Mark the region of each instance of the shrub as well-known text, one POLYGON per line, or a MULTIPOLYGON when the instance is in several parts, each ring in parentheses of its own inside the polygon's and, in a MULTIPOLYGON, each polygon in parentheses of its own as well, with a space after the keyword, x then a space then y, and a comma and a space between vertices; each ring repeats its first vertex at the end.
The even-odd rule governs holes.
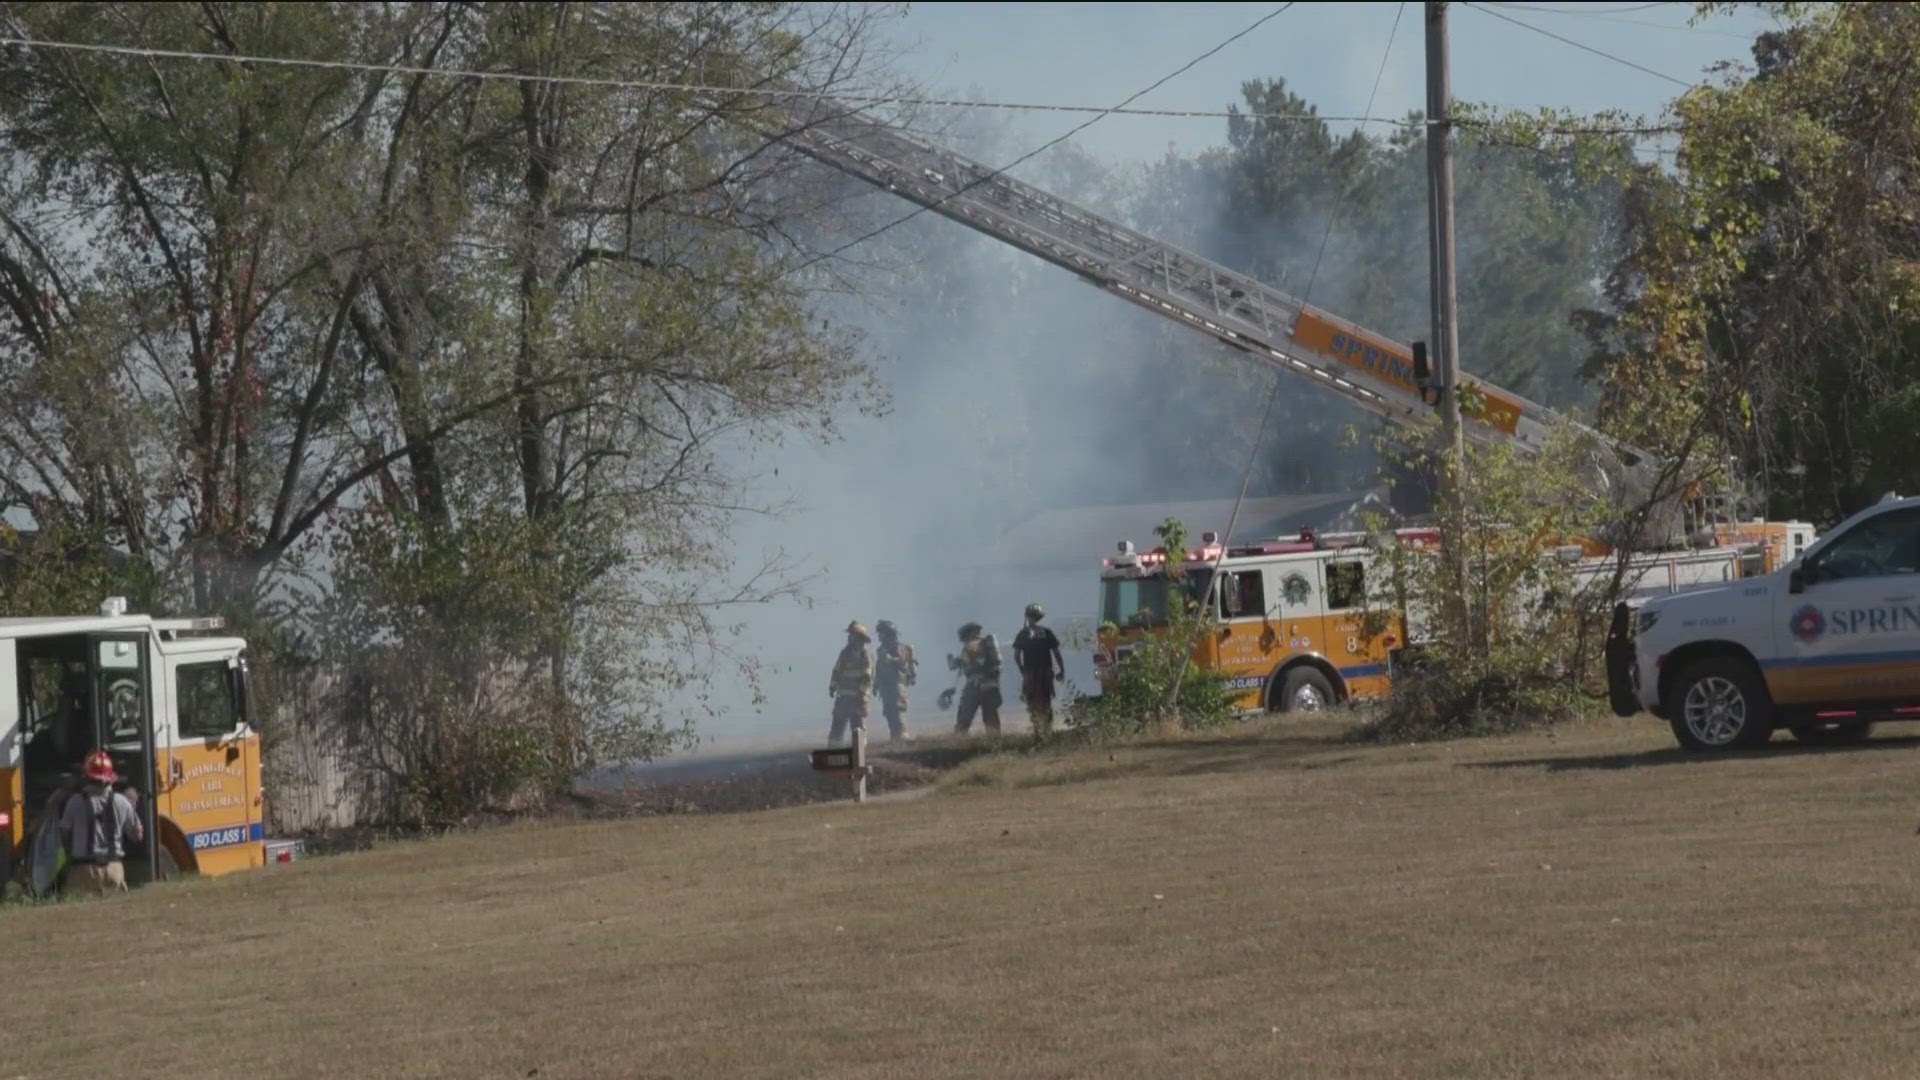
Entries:
MULTIPOLYGON (((1527 457, 1510 444, 1471 447, 1456 521, 1442 523, 1448 555, 1400 544, 1381 520, 1370 521, 1378 568, 1365 622, 1368 634, 1378 635, 1404 620, 1409 639, 1420 643, 1420 661, 1397 666, 1391 691, 1359 733, 1361 737, 1400 741, 1443 739, 1495 733, 1564 721, 1588 711, 1607 614, 1621 590, 1621 575, 1581 578, 1573 562, 1555 556, 1555 548, 1618 530, 1618 511, 1599 498, 1586 496, 1594 447, 1566 431, 1539 454, 1527 457)), ((1431 462, 1433 452, 1422 431, 1387 448, 1404 458, 1431 462)))
MULTIPOLYGON (((1071 726, 1084 737, 1132 734, 1155 727, 1170 726, 1191 729, 1221 725, 1234 719, 1237 693, 1231 686, 1231 676, 1219 670, 1199 668, 1191 660, 1196 649, 1217 626, 1211 614, 1180 589, 1169 589, 1166 623, 1144 639, 1118 666, 1108 687, 1100 697, 1074 697, 1066 708, 1071 726)), ((1185 550, 1186 528, 1171 517, 1156 529, 1166 551, 1176 554, 1168 559, 1166 573, 1177 579, 1184 569, 1177 554, 1185 550)), ((1102 624, 1097 635, 1106 639, 1120 632, 1113 624, 1102 624)))
POLYGON ((1504 655, 1472 661, 1456 657, 1445 663, 1428 663, 1397 672, 1391 693, 1352 734, 1361 741, 1398 742, 1429 741, 1498 734, 1562 722, 1588 713, 1593 701, 1563 679, 1538 671, 1530 657, 1504 655))

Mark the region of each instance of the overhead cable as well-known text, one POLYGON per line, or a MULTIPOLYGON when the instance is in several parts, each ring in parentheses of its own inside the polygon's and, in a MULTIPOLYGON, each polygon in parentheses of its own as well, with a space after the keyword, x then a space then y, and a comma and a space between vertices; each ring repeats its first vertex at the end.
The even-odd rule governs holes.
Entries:
POLYGON ((1125 107, 1192 68, 1294 6, 1298 0, 1290 0, 1182 66, 1127 98, 1118 105, 1092 117, 1059 136, 1039 146, 1006 165, 980 176, 929 204, 917 207, 912 211, 831 250, 803 262, 791 272, 798 272, 852 248, 951 200, 981 184, 1004 174, 1045 151, 1067 140, 1121 108, 1125 107))
POLYGON ((1691 90, 1697 84, 1680 79, 1629 60, 1533 25, 1499 11, 1468 0, 1463 5, 1563 43, 1691 90))

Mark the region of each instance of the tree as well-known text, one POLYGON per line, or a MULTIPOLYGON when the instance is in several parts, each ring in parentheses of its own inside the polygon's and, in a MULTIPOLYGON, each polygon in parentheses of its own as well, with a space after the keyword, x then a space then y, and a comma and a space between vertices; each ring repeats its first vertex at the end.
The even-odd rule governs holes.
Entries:
MULTIPOLYGON (((778 136, 815 118, 760 96, 624 89, 609 81, 834 90, 864 77, 872 10, 777 4, 440 4, 6 5, 0 23, 17 38, 347 62, 343 69, 200 61, 21 46, 0 70, 0 109, 11 166, 0 178, 0 365, 9 383, 0 490, 38 524, 120 549, 164 577, 163 604, 224 613, 287 656, 326 657, 377 675, 388 712, 421 708, 417 685, 457 690, 499 675, 540 691, 568 770, 598 753, 643 752, 666 697, 700 676, 718 605, 783 592, 780 566, 733 568, 712 535, 748 503, 720 451, 728 441, 824 432, 842 409, 878 399, 845 333, 823 321, 790 224, 824 207, 778 136)), ((419 728, 479 723, 442 698, 419 728)), ((427 738, 420 769, 473 749, 427 738)), ((526 708, 501 706, 489 718, 510 733, 526 708)), ((455 786, 462 801, 483 797, 485 782, 455 786)))
POLYGON ((1906 481, 1920 434, 1914 347, 1920 327, 1920 237, 1912 222, 1920 119, 1909 90, 1919 73, 1920 13, 1909 5, 1767 5, 1792 22, 1755 41, 1755 67, 1684 95, 1671 110, 1681 142, 1673 172, 1615 165, 1629 185, 1624 203, 1627 247, 1607 280, 1608 309, 1586 316, 1585 327, 1595 345, 1589 368, 1605 388, 1602 417, 1628 438, 1656 441, 1698 424, 1705 429, 1708 472, 1727 454, 1735 464, 1722 483, 1772 515, 1834 520, 1906 481))

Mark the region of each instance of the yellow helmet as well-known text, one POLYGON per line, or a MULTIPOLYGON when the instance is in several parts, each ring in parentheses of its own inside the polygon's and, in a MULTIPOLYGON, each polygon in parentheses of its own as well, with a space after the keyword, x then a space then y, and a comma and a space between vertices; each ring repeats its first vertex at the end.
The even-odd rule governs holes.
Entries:
POLYGON ((859 637, 862 641, 870 641, 871 637, 865 627, 857 621, 852 621, 848 626, 846 632, 850 635, 859 637))

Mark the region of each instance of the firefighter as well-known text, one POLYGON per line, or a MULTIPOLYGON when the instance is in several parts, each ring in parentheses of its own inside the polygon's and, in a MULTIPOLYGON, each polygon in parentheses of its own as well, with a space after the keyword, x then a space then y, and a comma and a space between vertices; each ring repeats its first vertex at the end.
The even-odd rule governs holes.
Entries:
POLYGON ((917 664, 912 647, 899 640, 897 629, 890 620, 880 620, 875 627, 879 640, 875 659, 874 690, 889 728, 890 739, 896 742, 909 740, 904 728, 903 714, 907 706, 906 687, 916 684, 917 664))
POLYGON ((960 694, 956 728, 958 734, 968 734, 976 711, 980 714, 985 729, 992 734, 1000 733, 999 707, 1002 701, 1000 687, 1001 661, 996 643, 991 635, 983 635, 982 628, 978 623, 968 622, 957 631, 963 649, 958 657, 948 656, 949 668, 961 673, 964 685, 960 694))
POLYGON ((867 698, 873 683, 873 661, 867 649, 870 638, 864 626, 856 621, 847 626, 847 643, 837 658, 830 677, 830 696, 834 702, 829 741, 830 746, 841 745, 843 733, 848 726, 863 730, 868 713, 867 698))
POLYGON ((86 786, 67 800, 58 823, 66 848, 69 864, 65 891, 98 895, 127 889, 123 860, 128 851, 144 841, 143 829, 131 798, 112 789, 117 778, 111 759, 105 751, 95 750, 85 760, 86 786))
POLYGON ((1022 697, 1029 716, 1030 726, 1035 735, 1043 737, 1050 733, 1056 680, 1065 680, 1064 662, 1058 638, 1051 629, 1040 624, 1045 614, 1041 604, 1033 603, 1024 608, 1026 624, 1017 634, 1012 644, 1016 665, 1022 678, 1022 697))

